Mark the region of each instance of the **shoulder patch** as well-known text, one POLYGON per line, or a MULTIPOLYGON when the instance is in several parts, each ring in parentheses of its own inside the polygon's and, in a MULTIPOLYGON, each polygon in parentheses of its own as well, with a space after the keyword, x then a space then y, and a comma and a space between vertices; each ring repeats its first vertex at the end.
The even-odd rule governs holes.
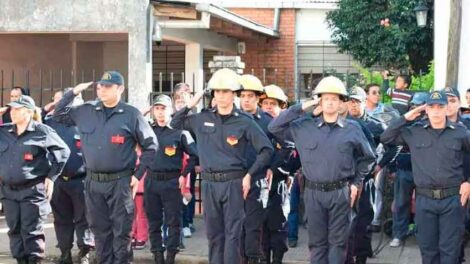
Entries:
POLYGON ((185 130, 182 130, 182 136, 186 137, 186 140, 188 144, 191 144, 195 142, 193 138, 189 132, 185 130))
POLYGON ((250 119, 254 119, 252 115, 242 111, 236 111, 235 114, 235 116, 237 116, 236 114, 238 113, 238 116, 242 117, 240 116, 246 117, 250 119))
POLYGON ((82 104, 84 105, 90 105, 95 106, 101 101, 97 100, 93 100, 91 101, 87 101, 82 104))

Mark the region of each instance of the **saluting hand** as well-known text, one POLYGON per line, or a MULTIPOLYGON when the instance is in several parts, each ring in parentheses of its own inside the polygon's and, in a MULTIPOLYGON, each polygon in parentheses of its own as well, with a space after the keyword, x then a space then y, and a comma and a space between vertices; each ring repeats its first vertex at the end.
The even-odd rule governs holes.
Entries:
POLYGON ((412 121, 419 117, 421 114, 425 109, 426 105, 422 105, 420 106, 415 108, 404 114, 404 118, 408 121, 412 121))
POLYGON ((80 94, 82 91, 86 90, 89 86, 93 84, 93 82, 89 82, 85 83, 81 83, 74 87, 73 89, 73 93, 76 95, 80 94))
POLYGON ((461 202, 462 206, 465 206, 467 204, 468 200, 470 197, 470 184, 469 182, 465 182, 461 184, 460 188, 461 202))
POLYGON ((307 110, 312 107, 316 108, 321 102, 321 98, 319 97, 317 97, 311 100, 308 100, 302 103, 302 110, 306 111, 307 110))
POLYGON ((132 176, 131 179, 130 185, 132 194, 132 198, 134 199, 137 193, 139 181, 135 176, 132 176))
POLYGON ((356 201, 357 197, 359 193, 359 189, 356 185, 352 184, 351 183, 350 190, 350 207, 352 208, 354 205, 356 201))
POLYGON ((248 194, 251 187, 251 176, 250 174, 246 174, 243 179, 242 182, 242 187, 243 197, 245 201, 246 199, 248 194))
POLYGON ((191 100, 189 100, 189 102, 187 106, 188 108, 192 108, 196 106, 199 102, 203 96, 205 91, 206 90, 201 90, 197 92, 191 100))
POLYGON ((44 184, 46 195, 47 200, 50 201, 51 201, 53 192, 54 183, 51 179, 47 178, 46 177, 44 184))

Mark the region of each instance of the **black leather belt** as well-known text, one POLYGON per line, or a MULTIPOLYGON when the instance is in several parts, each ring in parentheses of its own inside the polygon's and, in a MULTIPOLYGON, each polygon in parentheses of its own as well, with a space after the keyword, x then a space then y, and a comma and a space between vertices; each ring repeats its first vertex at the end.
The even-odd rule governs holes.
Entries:
POLYGON ((223 182, 242 178, 246 175, 246 171, 228 171, 226 172, 202 172, 202 179, 204 180, 218 182, 223 182))
POLYGON ((17 184, 1 184, 5 186, 6 186, 12 190, 17 191, 22 190, 33 187, 34 186, 40 183, 45 181, 45 177, 38 177, 40 178, 36 178, 23 183, 17 184))
POLYGON ((130 176, 134 173, 130 170, 126 170, 124 171, 112 173, 100 173, 89 171, 87 171, 87 176, 88 174, 91 179, 91 180, 101 182, 107 182, 117 180, 124 177, 130 176))
POLYGON ((442 188, 438 189, 424 188, 416 187, 416 194, 421 195, 431 199, 440 200, 445 199, 452 196, 459 195, 460 191, 460 186, 455 186, 457 187, 442 188))
POLYGON ((60 175, 62 176, 58 177, 64 181, 69 181, 75 179, 82 179, 86 177, 86 173, 79 173, 81 174, 71 175, 60 175))
POLYGON ((310 189, 316 190, 324 192, 329 192, 341 189, 349 184, 347 180, 338 181, 334 182, 324 183, 319 183, 313 182, 305 178, 305 186, 310 189))
POLYGON ((181 175, 180 171, 164 172, 160 172, 148 171, 148 176, 153 179, 155 180, 162 181, 171 180, 177 178, 179 178, 181 175))

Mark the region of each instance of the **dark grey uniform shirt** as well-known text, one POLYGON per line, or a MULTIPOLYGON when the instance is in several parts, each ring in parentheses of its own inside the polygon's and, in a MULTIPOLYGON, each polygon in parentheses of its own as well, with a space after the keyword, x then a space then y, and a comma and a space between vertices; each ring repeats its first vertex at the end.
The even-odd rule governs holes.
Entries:
POLYGON ((273 151, 270 141, 261 129, 251 117, 234 106, 232 113, 224 117, 218 114, 216 109, 206 109, 197 114, 189 115, 190 109, 184 108, 176 113, 171 123, 173 128, 188 130, 195 134, 200 164, 204 172, 221 172, 247 170, 249 174, 253 176, 268 165, 273 151), (253 146, 257 153, 256 161, 250 166, 246 153, 249 146, 253 146))
POLYGON ((77 126, 80 133, 82 151, 87 169, 99 173, 114 173, 127 170, 131 171, 135 170, 134 175, 139 179, 141 178, 155 156, 158 146, 156 137, 150 126, 139 111, 139 110, 121 101, 112 111, 109 116, 106 115, 102 101, 95 101, 87 102, 82 105, 73 107, 67 107, 72 101, 74 97, 73 91, 68 91, 56 106, 54 116, 62 122, 71 123, 77 126), (140 165, 136 168, 137 155, 135 149, 138 143, 142 149, 142 155, 140 159, 140 165))
MULTIPOLYGON (((249 115, 251 115, 257 124, 269 139, 272 140, 272 136, 270 132, 268 130, 268 126, 270 122, 272 119, 272 117, 258 108, 256 113, 254 114, 246 113, 249 115)), ((248 163, 249 165, 253 164, 256 160, 258 152, 252 147, 247 149, 247 153, 248 163)), ((265 176, 265 174, 267 167, 263 170, 262 169, 260 176, 265 176)))
POLYGON ((5 124, 0 126, 0 176, 2 183, 13 185, 23 185, 34 179, 47 177, 54 181, 61 173, 70 155, 70 150, 64 142, 53 129, 46 125, 41 124, 35 121, 31 121, 28 125, 24 133, 18 136, 16 132, 16 126, 12 124, 5 124))
POLYGON ((284 111, 275 119, 269 124, 269 130, 274 134, 281 133, 285 130, 290 128, 295 145, 299 153, 303 171, 306 178, 312 182, 321 183, 337 182, 343 180, 349 180, 354 184, 360 186, 364 178, 372 169, 375 163, 375 155, 369 143, 357 122, 340 118, 334 125, 330 126, 324 122, 322 117, 315 117, 305 114, 300 103, 284 111))
POLYGON ((408 145, 410 150, 414 182, 417 187, 426 188, 443 188, 459 186, 465 180, 463 172, 463 158, 464 152, 470 152, 470 132, 463 125, 447 121, 445 128, 440 131, 432 128, 428 120, 413 123, 407 122, 403 116, 398 119, 393 121, 382 135, 381 140, 384 144, 408 145))
POLYGON ((155 124, 152 127, 157 137, 160 148, 159 148, 153 161, 151 164, 150 169, 155 172, 170 172, 181 171, 183 163, 184 153, 188 153, 189 157, 188 162, 185 168, 181 173, 181 175, 185 176, 194 169, 197 161, 196 145, 190 133, 187 131, 175 129, 169 126, 161 127, 155 124))
POLYGON ((86 170, 83 161, 83 157, 81 151, 81 142, 78 130, 75 126, 73 126, 58 122, 51 116, 46 116, 44 122, 56 131, 61 138, 67 145, 71 151, 70 156, 63 170, 62 175, 68 177, 80 177, 86 175, 86 170))

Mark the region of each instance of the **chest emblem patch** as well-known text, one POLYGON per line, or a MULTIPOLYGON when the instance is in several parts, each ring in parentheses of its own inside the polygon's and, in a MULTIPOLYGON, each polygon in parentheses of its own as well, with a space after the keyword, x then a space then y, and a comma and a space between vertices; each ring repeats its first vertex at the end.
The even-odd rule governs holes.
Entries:
POLYGON ((165 155, 170 156, 170 157, 175 155, 176 153, 176 147, 174 146, 166 146, 164 150, 165 155))
POLYGON ((230 146, 234 146, 234 145, 238 144, 238 138, 234 136, 228 136, 226 140, 227 142, 230 146))

